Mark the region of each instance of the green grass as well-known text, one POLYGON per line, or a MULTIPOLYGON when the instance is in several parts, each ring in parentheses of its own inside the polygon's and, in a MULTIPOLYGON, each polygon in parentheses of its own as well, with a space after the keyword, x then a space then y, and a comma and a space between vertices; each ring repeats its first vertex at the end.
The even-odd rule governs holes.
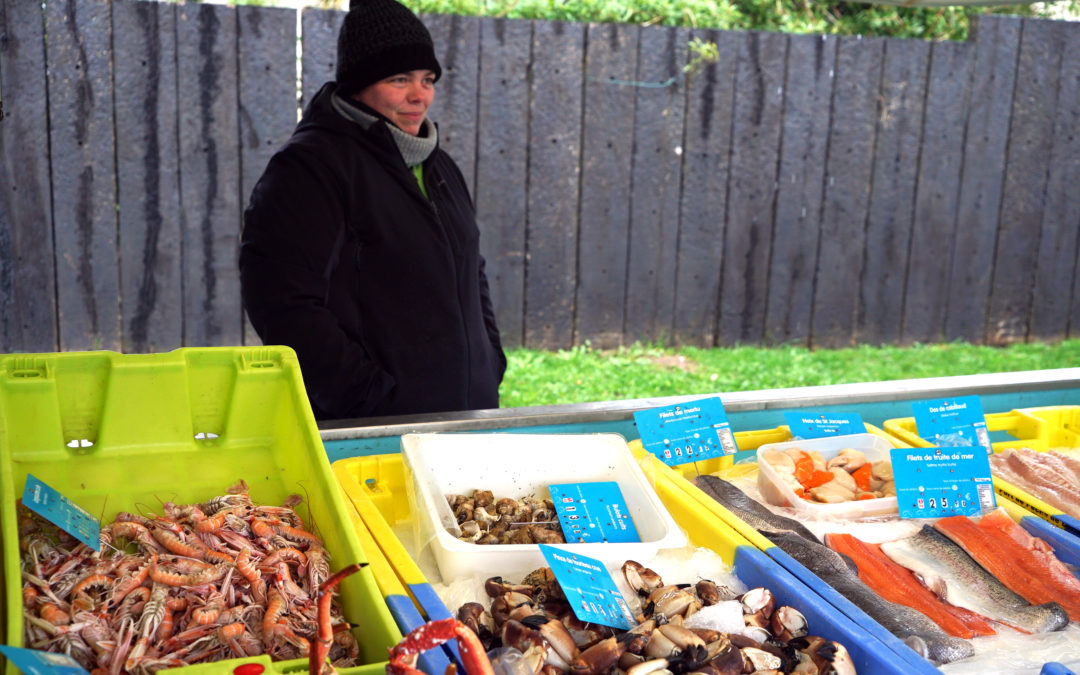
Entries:
POLYGON ((677 349, 639 345, 608 351, 594 350, 586 346, 555 352, 520 349, 508 352, 509 366, 500 390, 502 407, 515 407, 562 404, 682 395, 691 395, 790 387, 1072 367, 1080 365, 1080 340, 1070 340, 1057 344, 1018 344, 1003 348, 962 344, 920 345, 907 348, 866 346, 835 350, 810 350, 802 347, 760 348, 745 347, 709 349, 689 348, 677 349))

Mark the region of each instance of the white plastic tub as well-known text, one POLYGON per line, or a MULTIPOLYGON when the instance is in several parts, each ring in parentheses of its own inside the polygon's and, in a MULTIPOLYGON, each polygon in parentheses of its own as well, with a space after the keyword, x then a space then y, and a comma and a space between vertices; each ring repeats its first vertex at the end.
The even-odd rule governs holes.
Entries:
POLYGON ((762 458, 763 453, 772 450, 783 451, 787 449, 796 448, 807 452, 816 451, 827 461, 837 455, 843 448, 852 448, 864 452, 868 461, 891 460, 890 453, 892 446, 883 438, 869 433, 835 436, 806 440, 798 440, 762 445, 757 449, 758 475, 758 487, 762 496, 768 503, 780 506, 789 506, 805 517, 819 519, 851 519, 898 513, 898 504, 896 496, 831 504, 824 504, 802 499, 784 482, 770 464, 762 458))
POLYGON ((621 436, 616 434, 552 435, 496 433, 492 434, 406 434, 401 440, 409 500, 415 512, 419 551, 430 546, 444 583, 468 575, 501 575, 509 577, 547 565, 537 544, 480 545, 459 540, 447 530, 458 531, 456 521, 445 498, 449 494, 471 494, 474 489, 491 490, 497 498, 548 497, 548 484, 617 481, 641 541, 633 543, 586 543, 564 544, 559 547, 607 562, 621 564, 627 559, 648 560, 659 550, 686 546, 686 537, 657 497, 621 436))

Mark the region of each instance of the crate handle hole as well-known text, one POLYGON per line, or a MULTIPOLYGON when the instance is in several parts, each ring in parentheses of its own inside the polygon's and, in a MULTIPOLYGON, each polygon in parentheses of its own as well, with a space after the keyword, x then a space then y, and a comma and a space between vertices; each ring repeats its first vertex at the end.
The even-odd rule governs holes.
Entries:
POLYGON ((210 441, 219 438, 218 434, 211 432, 199 432, 194 435, 195 440, 200 441, 210 441))
POLYGON ((277 364, 272 361, 253 361, 248 364, 250 368, 275 368, 277 364))
POLYGON ((21 370, 15 370, 11 372, 11 376, 17 378, 37 378, 42 376, 42 372, 35 370, 19 369, 21 370))
POLYGON ((67 447, 78 450, 93 447, 94 443, 88 439, 74 439, 66 444, 67 447))
POLYGON ((380 490, 376 478, 368 478, 364 480, 365 487, 370 491, 373 492, 379 492, 380 490))

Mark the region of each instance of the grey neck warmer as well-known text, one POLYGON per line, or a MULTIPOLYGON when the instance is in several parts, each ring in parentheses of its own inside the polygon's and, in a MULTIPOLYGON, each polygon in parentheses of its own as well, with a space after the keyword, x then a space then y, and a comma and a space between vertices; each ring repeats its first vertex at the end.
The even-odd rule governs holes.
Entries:
MULTIPOLYGON (((428 158, 437 146, 437 131, 435 126, 429 119, 425 118, 421 129, 422 135, 414 136, 403 131, 393 124, 386 124, 406 165, 411 168, 421 163, 428 158)), ((344 117, 361 125, 365 130, 378 121, 376 117, 360 109, 335 93, 332 97, 332 104, 335 110, 344 117)))

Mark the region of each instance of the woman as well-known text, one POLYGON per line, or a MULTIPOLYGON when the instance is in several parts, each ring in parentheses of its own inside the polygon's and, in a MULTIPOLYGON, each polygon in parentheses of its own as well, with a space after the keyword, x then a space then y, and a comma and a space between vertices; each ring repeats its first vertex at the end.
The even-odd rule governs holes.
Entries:
POLYGON ((243 300, 248 316, 265 344, 285 344, 296 350, 313 410, 319 420, 498 407, 498 389, 506 364, 488 291, 473 204, 458 166, 438 147, 437 128, 426 116, 441 71, 428 30, 412 12, 394 0, 354 0, 339 33, 336 81, 325 84, 310 103, 290 140, 274 155, 253 191, 244 219, 240 257, 243 300))

